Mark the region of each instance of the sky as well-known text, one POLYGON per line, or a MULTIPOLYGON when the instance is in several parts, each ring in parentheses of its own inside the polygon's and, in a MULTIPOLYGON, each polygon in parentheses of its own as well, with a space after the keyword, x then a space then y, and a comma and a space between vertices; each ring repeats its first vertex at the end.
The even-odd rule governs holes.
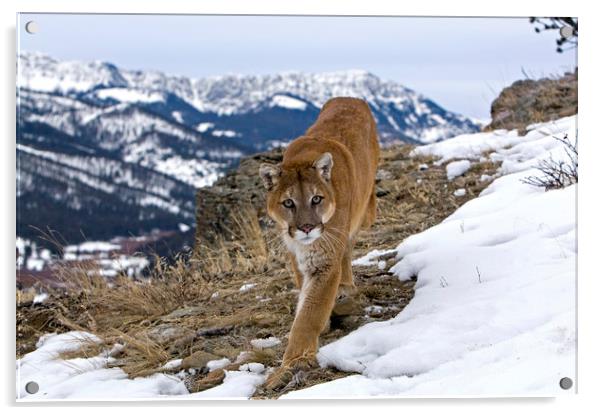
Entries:
POLYGON ((503 87, 527 76, 535 78, 560 74, 573 69, 576 63, 575 50, 560 54, 555 51, 556 33, 549 32, 537 34, 527 18, 473 18, 253 16, 142 15, 20 14, 18 25, 18 50, 39 51, 61 60, 106 61, 127 69, 157 70, 176 75, 184 75, 195 78, 235 73, 248 74, 266 74, 287 71, 319 72, 352 69, 367 70, 383 79, 396 81, 434 100, 446 109, 479 119, 489 119, 490 104, 503 87), (34 20, 39 30, 33 35, 24 31, 25 23, 34 20))

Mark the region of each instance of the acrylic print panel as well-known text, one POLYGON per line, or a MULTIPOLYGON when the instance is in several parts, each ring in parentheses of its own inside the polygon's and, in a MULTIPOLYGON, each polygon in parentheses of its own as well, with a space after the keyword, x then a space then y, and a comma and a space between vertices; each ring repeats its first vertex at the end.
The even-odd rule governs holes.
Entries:
POLYGON ((576 18, 483 18, 20 14, 18 19, 17 132, 17 380, 17 400, 229 399, 344 398, 428 396, 553 396, 576 391, 576 269, 577 105, 576 18))

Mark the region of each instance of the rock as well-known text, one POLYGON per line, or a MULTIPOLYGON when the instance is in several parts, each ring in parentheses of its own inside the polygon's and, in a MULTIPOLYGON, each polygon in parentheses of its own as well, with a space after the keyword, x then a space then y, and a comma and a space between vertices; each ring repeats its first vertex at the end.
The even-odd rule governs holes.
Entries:
POLYGON ((197 338, 196 333, 193 332, 187 335, 177 339, 174 342, 170 344, 169 351, 172 354, 180 354, 184 350, 188 350, 193 344, 197 338))
POLYGON ((559 78, 545 78, 537 80, 530 79, 517 81, 502 90, 500 94, 493 102, 491 106, 491 123, 484 129, 488 131, 499 129, 518 129, 521 134, 526 133, 526 127, 530 124, 550 121, 577 113, 578 103, 578 86, 577 73, 567 73, 559 78))
POLYGON ((277 318, 273 315, 265 313, 260 313, 253 315, 251 318, 252 323, 256 326, 261 328, 265 328, 273 326, 277 321, 277 318))
POLYGON ((207 376, 206 376, 197 382, 193 387, 193 391, 203 391, 221 384, 225 377, 225 370, 219 369, 209 373, 207 376))
POLYGON ((178 309, 165 316, 161 317, 161 321, 168 321, 180 319, 186 317, 198 315, 202 313, 202 307, 186 307, 184 308, 178 309))
POLYGON ((190 335, 195 333, 193 331, 177 325, 173 324, 163 324, 150 328, 146 333, 149 338, 153 341, 160 344, 165 344, 190 335))
POLYGON ((199 336, 209 337, 213 336, 224 335, 228 333, 233 330, 234 326, 230 325, 228 326, 217 326, 199 330, 198 333, 199 336))
POLYGON ((338 317, 343 316, 347 316, 356 314, 360 313, 362 309, 361 306, 353 297, 345 296, 337 300, 333 309, 332 314, 333 315, 338 317))
POLYGON ((376 174, 376 180, 389 180, 393 178, 393 175, 388 171, 383 169, 379 169, 376 174))
POLYGON ((203 351, 198 351, 183 359, 181 364, 181 368, 187 370, 185 369, 190 369, 194 368, 201 369, 205 367, 209 361, 218 360, 219 356, 203 351))
POLYGON ((376 197, 381 198, 379 197, 383 197, 389 194, 391 192, 388 190, 382 189, 378 189, 377 187, 376 193, 376 197))
POLYGON ((340 327, 341 327, 347 330, 353 330, 360 326, 362 323, 362 318, 359 316, 347 316, 343 318, 342 318, 340 322, 340 327))
POLYGON ((196 216, 196 234, 195 255, 203 257, 202 247, 214 244, 221 236, 230 234, 229 230, 234 228, 232 220, 233 214, 240 213, 242 208, 247 214, 256 216, 262 226, 268 225, 271 221, 267 215, 265 204, 265 190, 258 173, 260 164, 264 162, 275 164, 282 160, 283 149, 276 149, 271 151, 243 158, 237 168, 229 172, 210 187, 202 188, 197 191, 196 216))

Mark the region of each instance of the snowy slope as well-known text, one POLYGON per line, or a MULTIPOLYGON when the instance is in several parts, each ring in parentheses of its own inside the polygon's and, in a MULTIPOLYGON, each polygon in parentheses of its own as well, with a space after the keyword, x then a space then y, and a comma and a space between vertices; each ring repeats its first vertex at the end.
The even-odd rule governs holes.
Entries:
MULTIPOLYGON (((405 240, 396 249, 399 262, 390 270, 401 280, 417 277, 415 298, 395 319, 365 325, 342 339, 321 348, 319 358, 320 364, 359 374, 288 394, 286 398, 421 395, 555 395, 574 392, 560 390, 558 381, 565 376, 575 379, 576 334, 575 330, 576 238, 576 185, 559 190, 544 191, 521 182, 521 178, 539 173, 533 167, 540 160, 551 156, 557 160, 566 157, 561 144, 553 138, 567 136, 575 141, 575 118, 571 117, 534 127, 525 137, 502 131, 458 137, 439 144, 418 148, 415 153, 438 155, 443 161, 455 158, 481 158, 481 151, 495 151, 488 157, 501 161, 500 175, 479 197, 468 202, 440 224, 405 240)), ((359 264, 378 259, 378 253, 355 262, 359 264)))
MULTIPOLYGON (((575 140, 575 116, 553 122, 534 126, 526 136, 520 138, 514 130, 460 136, 444 142, 417 148, 415 154, 431 154, 439 157, 438 164, 460 159, 469 161, 487 157, 501 162, 497 178, 475 199, 468 202, 440 224, 408 238, 391 251, 396 251, 398 262, 390 270, 399 279, 417 278, 415 297, 399 315, 388 321, 370 323, 319 350, 319 364, 358 374, 287 394, 284 398, 444 395, 547 396, 573 392, 560 390, 558 380, 566 376, 575 379, 575 316, 576 250, 575 221, 576 185, 559 190, 544 191, 521 182, 521 178, 539 173, 534 167, 540 160, 550 157, 559 160, 567 156, 555 136, 575 140)), ((181 377, 161 375, 130 380, 118 369, 107 369, 108 355, 73 361, 57 361, 54 353, 73 337, 86 336, 80 333, 43 337, 36 350, 18 361, 17 380, 21 399, 67 398, 72 399, 105 399, 109 397, 204 398, 243 398, 251 396, 265 376, 264 368, 228 372, 225 383, 198 394, 188 394, 181 377), (39 395, 23 394, 25 383, 32 379, 46 379, 39 395)), ((353 261, 356 267, 378 260, 389 251, 377 251, 353 261)))

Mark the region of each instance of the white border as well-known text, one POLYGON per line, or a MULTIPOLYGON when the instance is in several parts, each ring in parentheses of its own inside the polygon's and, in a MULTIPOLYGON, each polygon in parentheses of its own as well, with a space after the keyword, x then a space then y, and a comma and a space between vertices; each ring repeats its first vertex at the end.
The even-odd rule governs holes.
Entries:
MULTIPOLYGON (((1 66, 3 91, 0 110, 2 130, 3 202, 1 250, 3 269, 4 293, 2 331, 5 335, 2 344, 5 367, 2 386, 3 402, 22 413, 82 412, 81 407, 91 404, 72 403, 42 408, 38 405, 14 405, 14 293, 15 149, 15 32, 16 12, 194 13, 245 14, 298 14, 496 16, 564 15, 580 17, 579 71, 581 180, 579 187, 579 370, 579 395, 553 399, 432 399, 274 402, 164 402, 132 403, 126 406, 145 406, 144 412, 163 413, 168 406, 200 406, 212 408, 192 410, 221 411, 227 408, 243 411, 304 413, 318 406, 340 411, 389 411, 391 406, 403 406, 405 411, 436 413, 452 411, 492 415, 527 409, 532 413, 586 413, 599 406, 600 358, 602 351, 599 330, 600 302, 602 274, 598 263, 601 229, 599 217, 601 210, 596 198, 600 191, 599 157, 602 153, 601 117, 598 113, 601 75, 599 41, 602 37, 599 21, 593 2, 558 1, 554 0, 483 2, 465 0, 443 1, 397 2, 381 0, 309 1, 224 0, 220 1, 154 0, 129 1, 123 0, 88 1, 62 0, 45 1, 5 0, 0 1, 3 38, 1 66)), ((108 407, 126 404, 99 403, 84 411, 107 413, 108 407)), ((186 412, 192 408, 179 408, 186 412)))

